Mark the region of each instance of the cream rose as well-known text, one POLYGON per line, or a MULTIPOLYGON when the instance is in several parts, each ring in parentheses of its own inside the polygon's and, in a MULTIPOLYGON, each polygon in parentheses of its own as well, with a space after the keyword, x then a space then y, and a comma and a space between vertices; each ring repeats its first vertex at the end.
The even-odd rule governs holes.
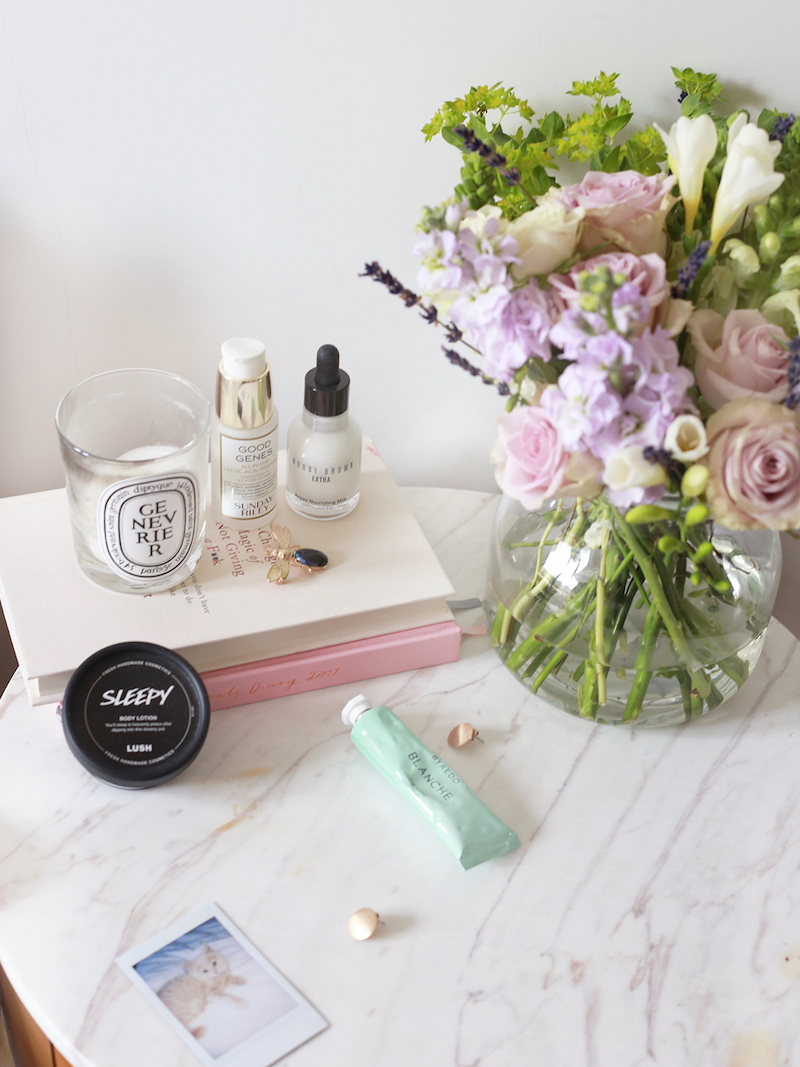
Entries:
POLYGON ((740 309, 731 311, 725 318, 711 309, 700 309, 690 317, 687 328, 695 350, 695 375, 703 396, 715 410, 736 399, 751 397, 777 402, 783 399, 788 391, 787 373, 788 353, 784 345, 788 338, 782 328, 771 323, 757 310, 740 309))
POLYGON ((791 320, 794 320, 795 330, 800 333, 800 289, 795 288, 778 292, 767 298, 761 308, 762 314, 770 321, 778 325, 784 322, 791 330, 791 320))
POLYGON ((800 527, 800 420, 796 413, 784 406, 761 399, 741 399, 725 405, 712 415, 707 424, 709 452, 705 462, 709 470, 706 498, 714 518, 731 529, 757 529, 790 530, 800 527))
POLYGON ((573 253, 577 247, 580 223, 584 216, 583 209, 568 210, 561 201, 560 190, 554 188, 538 200, 538 206, 508 223, 507 232, 517 240, 519 262, 513 265, 511 273, 518 282, 534 275, 544 275, 552 271, 573 253))

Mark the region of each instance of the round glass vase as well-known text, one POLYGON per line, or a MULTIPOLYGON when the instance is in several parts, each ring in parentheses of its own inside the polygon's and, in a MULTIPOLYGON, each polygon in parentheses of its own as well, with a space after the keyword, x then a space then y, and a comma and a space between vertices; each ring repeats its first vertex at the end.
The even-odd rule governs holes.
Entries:
MULTIPOLYGON (((496 510, 484 605, 491 640, 504 664, 531 692, 570 714, 601 723, 649 726, 673 725, 705 714, 736 693, 757 664, 777 591, 781 566, 780 536, 774 531, 732 531, 708 521, 688 528, 674 520, 632 525, 602 497, 593 501, 552 501, 537 512, 528 512, 517 501, 503 495, 496 510), (664 554, 665 537, 673 538, 674 551, 664 554)), ((678 499, 665 498, 660 505, 674 510, 678 499)))

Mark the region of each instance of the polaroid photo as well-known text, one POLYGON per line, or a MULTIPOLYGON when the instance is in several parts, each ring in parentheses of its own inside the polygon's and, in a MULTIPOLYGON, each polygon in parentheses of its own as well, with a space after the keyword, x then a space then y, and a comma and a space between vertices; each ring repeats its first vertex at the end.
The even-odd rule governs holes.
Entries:
POLYGON ((203 1064, 213 1067, 267 1067, 328 1027, 326 1022, 216 905, 208 905, 117 958, 118 965, 203 1064))

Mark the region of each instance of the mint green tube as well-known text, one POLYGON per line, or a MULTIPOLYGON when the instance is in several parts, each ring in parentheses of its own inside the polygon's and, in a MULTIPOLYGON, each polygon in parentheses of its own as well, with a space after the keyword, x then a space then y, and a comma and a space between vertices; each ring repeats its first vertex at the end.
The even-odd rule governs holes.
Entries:
POLYGON ((503 823, 442 759, 438 756, 386 706, 372 707, 365 697, 359 696, 351 700, 341 712, 346 725, 352 725, 351 738, 360 751, 440 836, 465 870, 491 859, 504 855, 519 847, 520 841, 516 833, 503 823))

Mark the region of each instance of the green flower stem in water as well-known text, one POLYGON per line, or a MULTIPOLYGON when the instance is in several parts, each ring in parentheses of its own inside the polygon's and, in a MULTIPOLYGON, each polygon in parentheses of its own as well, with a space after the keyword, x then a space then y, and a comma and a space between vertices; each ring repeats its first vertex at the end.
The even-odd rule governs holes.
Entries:
MULTIPOLYGON (((536 570, 530 584, 519 593, 508 607, 503 606, 502 612, 498 609, 490 635, 493 645, 498 646, 505 645, 516 637, 518 626, 522 621, 528 609, 535 599, 549 586, 553 586, 550 593, 554 592, 553 578, 550 574, 539 580, 542 553, 544 544, 557 521, 565 514, 559 500, 558 506, 550 513, 550 521, 540 540, 537 556, 536 570)), ((569 544, 575 544, 585 524, 585 517, 582 506, 582 502, 579 497, 576 502, 562 540, 569 544), (573 526, 572 519, 577 511, 579 517, 573 526)))
MULTIPOLYGON (((516 649, 509 656, 506 662, 509 669, 516 671, 520 669, 531 655, 536 651, 539 643, 545 641, 552 647, 554 643, 553 639, 558 638, 563 631, 575 618, 575 609, 584 607, 583 603, 594 591, 593 587, 587 586, 578 593, 574 599, 573 612, 568 612, 565 607, 561 613, 549 615, 538 623, 516 649)), ((570 640, 574 639, 580 629, 580 625, 574 627, 574 634, 570 635, 570 640)))
POLYGON ((531 692, 535 693, 548 676, 559 669, 568 656, 567 651, 563 650, 555 654, 541 671, 534 682, 531 687, 531 692))
MULTIPOLYGON (((699 668, 694 655, 686 640, 681 624, 674 614, 669 597, 657 568, 654 556, 647 551, 632 527, 625 520, 617 511, 617 520, 623 536, 632 551, 646 582, 652 598, 651 607, 655 606, 678 654, 686 665, 692 669, 692 673, 699 668)), ((667 587, 672 585, 667 581, 667 587)))
POLYGON ((703 702, 700 698, 698 693, 693 688, 689 674, 685 671, 678 671, 678 678, 684 705, 684 711, 687 718, 694 718, 700 716, 703 710, 703 702))
POLYGON ((652 675, 650 667, 652 656, 663 621, 655 597, 649 609, 636 662, 634 680, 629 693, 622 719, 623 723, 633 721, 638 718, 652 675))
MULTIPOLYGON (((583 718, 636 723, 650 704, 658 705, 669 691, 669 683, 659 682, 658 694, 647 699, 656 679, 671 679, 675 697, 685 719, 697 717, 730 695, 730 682, 719 681, 723 673, 738 688, 747 678, 750 666, 744 656, 731 653, 725 623, 737 609, 737 596, 727 577, 726 549, 712 545, 713 529, 706 523, 688 526, 682 512, 694 502, 680 498, 674 517, 647 523, 632 523, 603 497, 590 501, 577 501, 571 509, 560 502, 541 518, 534 538, 525 539, 525 524, 513 527, 503 546, 512 552, 517 574, 531 568, 506 606, 498 598, 490 635, 506 665, 535 693, 551 694, 563 687, 572 694, 573 710, 583 718), (629 639, 636 661, 629 667, 629 639), (583 539, 590 522, 595 536, 583 539), (564 667, 569 673, 555 680, 564 667), (717 619, 714 612, 727 605, 717 619)), ((757 639, 763 631, 746 619, 745 626, 757 639)))

